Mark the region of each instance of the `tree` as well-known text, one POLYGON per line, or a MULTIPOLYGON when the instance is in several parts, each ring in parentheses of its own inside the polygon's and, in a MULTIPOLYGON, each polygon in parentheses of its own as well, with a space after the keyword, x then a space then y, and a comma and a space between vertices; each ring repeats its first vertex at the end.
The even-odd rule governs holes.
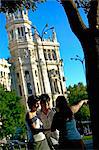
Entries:
POLYGON ((18 128, 21 128, 22 129, 21 133, 23 134, 25 131, 25 117, 24 119, 25 114, 25 110, 24 106, 20 103, 20 98, 16 96, 15 92, 13 91, 6 91, 0 84, 0 113, 2 122, 2 126, 0 136, 0 138, 7 137, 7 135, 12 135, 13 137, 15 133, 18 128))
MULTIPOLYGON (((99 110, 98 106, 99 94, 98 90, 99 88, 99 0, 60 0, 68 18, 72 32, 76 35, 80 42, 82 46, 84 54, 85 59, 86 75, 87 87, 89 103, 91 118, 92 126, 93 138, 94 148, 99 149, 99 141, 98 143, 99 135, 99 120, 98 122, 99 110), (86 11, 87 9, 88 13, 87 17, 88 19, 89 25, 88 29, 86 26, 82 20, 82 19, 78 10, 77 5, 78 7, 81 3, 83 8, 83 5, 86 11)), ((20 9, 23 7, 30 8, 31 8, 32 5, 29 4, 33 3, 34 5, 40 0, 22 0, 24 1, 20 0, 20 4, 16 6, 16 7, 20 9), (29 3, 28 6, 29 7, 27 7, 27 3, 29 3)), ((5 12, 7 10, 12 10, 6 2, 6 1, 4 2, 8 5, 7 6, 6 8, 5 5, 3 5, 4 0, 1 0, 1 12, 5 12)), ((16 0, 12 0, 15 1, 16 3, 16 0)), ((12 7, 13 9, 15 8, 13 7, 12 7)))
MULTIPOLYGON (((78 83, 78 84, 73 86, 69 86, 67 89, 67 91, 69 91, 68 97, 69 103, 70 105, 74 105, 75 104, 79 101, 83 99, 88 99, 88 94, 86 89, 86 85, 85 87, 82 83, 78 83)), ((83 105, 79 111, 75 114, 75 118, 79 121, 81 121, 90 120, 90 116, 89 107, 88 105, 83 105)))
POLYGON ((9 0, 11 1, 7 0, 0 0, 0 12, 4 12, 4 13, 8 11, 9 13, 13 13, 14 12, 18 9, 22 10, 22 9, 26 8, 27 9, 32 9, 33 11, 37 8, 37 4, 46 1, 44 0, 9 0))
MULTIPOLYGON (((72 32, 76 35, 80 42, 82 46, 84 54, 85 59, 86 75, 87 86, 89 103, 91 117, 92 125, 93 138, 94 148, 99 149, 99 110, 98 106, 99 94, 98 88, 99 90, 99 0, 92 0, 90 1, 90 5, 87 17, 88 19, 89 25, 88 29, 85 25, 78 11, 78 9, 75 2, 72 0, 61 0, 63 6, 69 21, 72 32)), ((79 5, 79 0, 78 3, 79 5)))

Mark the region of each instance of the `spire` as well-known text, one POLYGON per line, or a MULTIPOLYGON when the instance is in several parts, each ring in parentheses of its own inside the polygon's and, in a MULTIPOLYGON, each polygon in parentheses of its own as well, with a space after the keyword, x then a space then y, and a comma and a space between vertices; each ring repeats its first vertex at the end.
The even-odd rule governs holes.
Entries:
POLYGON ((28 11, 26 10, 19 11, 19 10, 14 13, 13 14, 9 13, 10 14, 6 13, 6 27, 8 34, 10 44, 12 42, 10 41, 18 40, 16 41, 20 40, 22 43, 23 39, 24 41, 29 40, 33 41, 31 40, 33 40, 31 36, 31 31, 32 33, 31 28, 31 24, 32 24, 28 17, 28 11))
POLYGON ((55 29, 53 29, 52 34, 52 40, 53 42, 57 42, 57 39, 55 29))
POLYGON ((8 23, 12 21, 12 20, 16 21, 20 20, 19 21, 21 20, 21 22, 24 18, 24 20, 28 20, 28 11, 26 10, 21 10, 23 11, 18 10, 17 11, 13 13, 8 13, 7 11, 6 16, 6 22, 8 23))

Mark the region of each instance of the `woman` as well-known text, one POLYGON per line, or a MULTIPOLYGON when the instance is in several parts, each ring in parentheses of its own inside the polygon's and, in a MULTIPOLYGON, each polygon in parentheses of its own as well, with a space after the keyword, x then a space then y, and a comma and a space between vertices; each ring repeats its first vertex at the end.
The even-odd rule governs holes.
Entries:
POLYGON ((31 95, 33 96, 30 96, 28 99, 28 103, 27 101, 30 110, 31 111, 27 112, 26 117, 27 127, 29 135, 29 140, 28 149, 31 150, 50 150, 49 146, 48 145, 47 141, 45 137, 45 134, 42 132, 50 129, 43 129, 43 125, 41 121, 38 117, 37 114, 37 110, 39 106, 38 101, 39 99, 35 96, 31 95))
POLYGON ((63 96, 58 96, 56 100, 56 111, 57 111, 53 118, 53 120, 51 128, 52 132, 56 130, 56 129, 59 130, 59 149, 63 150, 64 149, 70 150, 68 149, 72 150, 73 149, 78 150, 76 149, 80 150, 84 150, 85 148, 84 144, 81 138, 80 134, 77 129, 76 127, 76 123, 74 117, 74 113, 76 113, 84 103, 87 103, 87 100, 81 100, 77 105, 73 106, 70 107, 67 102, 65 97, 63 96))

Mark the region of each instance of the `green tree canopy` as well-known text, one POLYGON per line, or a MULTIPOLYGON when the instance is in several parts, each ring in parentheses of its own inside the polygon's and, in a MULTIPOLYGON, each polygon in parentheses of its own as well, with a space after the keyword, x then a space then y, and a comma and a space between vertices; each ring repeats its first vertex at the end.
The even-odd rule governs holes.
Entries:
POLYGON ((11 135, 13 136, 18 128, 20 128, 23 130, 20 132, 24 133, 25 129, 25 117, 24 119, 25 113, 25 109, 23 105, 21 104, 20 99, 18 96, 17 97, 14 91, 6 91, 0 84, 0 113, 2 122, 2 126, 0 136, 0 138, 6 137, 7 135, 11 135))
MULTIPOLYGON (((83 85, 83 83, 78 83, 76 86, 76 84, 73 86, 69 86, 67 89, 68 92, 69 90, 68 98, 70 105, 74 105, 75 104, 79 101, 83 99, 88 99, 88 94, 87 93, 86 86, 83 85)), ((76 119, 79 120, 89 120, 90 118, 89 106, 87 105, 83 105, 81 109, 75 114, 76 119)))
POLYGON ((44 0, 9 0, 11 1, 7 0, 1 0, 0 3, 0 12, 5 12, 3 13, 8 12, 13 13, 14 12, 18 9, 23 10, 21 9, 27 8, 25 9, 30 9, 35 10, 37 8, 37 4, 46 1, 44 0))

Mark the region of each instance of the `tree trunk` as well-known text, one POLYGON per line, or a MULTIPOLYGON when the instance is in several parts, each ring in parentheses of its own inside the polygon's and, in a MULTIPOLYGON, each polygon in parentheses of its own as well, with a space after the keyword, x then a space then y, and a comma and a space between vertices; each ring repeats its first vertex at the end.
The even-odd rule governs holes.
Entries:
POLYGON ((82 38, 81 44, 83 48, 85 58, 86 74, 87 90, 88 90, 89 104, 91 117, 92 125, 93 141, 94 147, 99 149, 99 104, 98 106, 99 98, 99 39, 97 36, 97 33, 99 36, 99 31, 93 31, 92 33, 90 30, 88 34, 85 34, 84 38, 82 38), (98 40, 96 39, 98 38, 98 40))
POLYGON ((91 117, 92 127, 93 141, 94 147, 95 149, 99 149, 99 107, 98 103, 99 99, 99 0, 92 0, 92 1, 89 13, 88 14, 89 28, 86 27, 82 21, 79 13, 78 12, 77 8, 73 0, 61 0, 63 6, 67 15, 71 28, 74 33, 78 38, 81 43, 83 50, 85 58, 86 76, 87 87, 89 100, 89 104, 91 117))

